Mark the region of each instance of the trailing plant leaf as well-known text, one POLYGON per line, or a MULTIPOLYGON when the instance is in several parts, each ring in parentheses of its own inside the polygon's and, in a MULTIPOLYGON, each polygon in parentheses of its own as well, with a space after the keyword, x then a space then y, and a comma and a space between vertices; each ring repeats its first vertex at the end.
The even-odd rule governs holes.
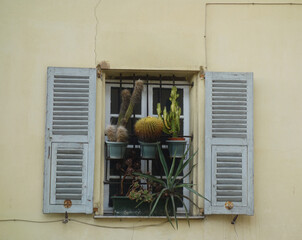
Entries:
POLYGON ((185 213, 188 224, 190 227, 190 223, 188 214, 188 210, 182 199, 182 198, 177 195, 174 197, 177 197, 181 202, 185 209, 185 213))

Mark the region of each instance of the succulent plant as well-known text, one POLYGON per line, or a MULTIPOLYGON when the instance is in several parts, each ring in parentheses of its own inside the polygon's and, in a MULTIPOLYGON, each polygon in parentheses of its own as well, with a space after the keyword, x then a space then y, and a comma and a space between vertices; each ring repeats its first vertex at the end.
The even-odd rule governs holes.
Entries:
POLYGON ((121 92, 122 102, 117 125, 108 125, 105 131, 109 141, 114 142, 127 142, 128 138, 128 133, 126 127, 127 123, 133 112, 134 107, 136 103, 140 101, 142 92, 143 90, 143 81, 141 80, 137 80, 139 81, 136 81, 134 90, 131 96, 129 89, 125 89, 121 92))
POLYGON ((117 140, 117 133, 116 135, 117 130, 117 126, 115 125, 108 125, 106 128, 105 133, 107 136, 109 141, 114 142, 118 141, 117 140))
POLYGON ((159 154, 159 159, 163 168, 165 177, 163 178, 159 178, 155 176, 149 174, 145 174, 140 172, 133 172, 133 176, 138 176, 145 179, 150 182, 154 183, 158 183, 161 187, 159 192, 153 192, 151 206, 149 216, 153 214, 161 198, 165 201, 165 210, 166 216, 168 220, 173 228, 178 228, 177 211, 177 201, 180 201, 184 208, 186 217, 189 225, 188 210, 184 202, 184 199, 190 200, 188 201, 195 206, 200 209, 193 197, 194 194, 196 197, 200 197, 208 201, 210 201, 194 189, 194 184, 185 182, 185 178, 190 175, 196 165, 193 164, 193 159, 197 152, 188 155, 190 152, 190 147, 184 154, 177 165, 176 161, 176 157, 173 158, 171 166, 169 167, 166 160, 164 155, 159 145, 157 145, 159 154), (172 214, 175 220, 175 227, 172 221, 170 214, 168 210, 168 205, 172 205, 172 214), (178 191, 182 188, 188 190, 192 195, 191 197, 183 195, 183 191, 178 191), (181 174, 187 166, 189 168, 188 173, 182 176, 181 174))
POLYGON ((122 89, 121 96, 122 100, 119 116, 117 125, 119 126, 121 123, 122 119, 123 119, 128 108, 130 102, 131 94, 129 90, 128 89, 124 89, 123 91, 122 89))
POLYGON ((177 94, 177 87, 173 86, 171 91, 169 100, 171 101, 170 111, 168 114, 166 107, 164 107, 163 113, 162 115, 161 109, 161 105, 159 102, 157 105, 157 112, 159 119, 161 119, 163 123, 163 131, 167 134, 172 135, 173 138, 177 137, 180 130, 180 121, 179 121, 181 113, 181 109, 178 105, 177 99, 179 96, 179 94, 177 94))
POLYGON ((163 123, 159 118, 153 117, 148 116, 137 121, 135 125, 135 133, 140 141, 147 142, 154 142, 158 141, 162 133, 163 125, 163 123))
POLYGON ((137 80, 135 83, 134 91, 133 92, 130 99, 130 103, 129 104, 126 112, 125 113, 123 118, 121 119, 120 124, 126 127, 127 123, 133 112, 135 104, 141 100, 141 96, 143 89, 143 81, 141 80, 137 80))

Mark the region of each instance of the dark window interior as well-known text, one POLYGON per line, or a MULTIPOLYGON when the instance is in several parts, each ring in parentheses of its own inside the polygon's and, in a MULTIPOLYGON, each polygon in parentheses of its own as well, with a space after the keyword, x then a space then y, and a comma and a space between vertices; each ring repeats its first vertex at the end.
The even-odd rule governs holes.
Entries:
MULTIPOLYGON (((109 207, 112 207, 112 203, 111 196, 121 195, 121 181, 127 168, 126 161, 130 158, 134 162, 140 166, 143 161, 145 161, 147 168, 146 170, 151 172, 150 165, 152 166, 152 174, 160 177, 164 175, 160 161, 157 155, 156 159, 150 160, 141 160, 140 157, 140 151, 137 140, 134 134, 134 124, 139 119, 135 114, 141 114, 141 109, 146 107, 148 111, 157 116, 157 103, 160 102, 162 107, 166 106, 168 112, 170 109, 170 101, 169 99, 172 86, 163 88, 159 86, 165 85, 157 84, 159 87, 153 87, 153 94, 152 98, 153 102, 152 110, 146 106, 142 106, 140 101, 135 107, 134 115, 129 119, 127 127, 129 134, 129 144, 130 148, 127 149, 124 159, 112 160, 106 160, 106 163, 109 164, 109 172, 107 172, 107 166, 105 172, 106 176, 111 176, 104 184, 109 184, 109 207)), ((112 114, 119 114, 119 110, 121 102, 120 92, 124 89, 120 81, 120 87, 111 87, 110 112, 112 114)), ((178 88, 177 92, 179 95, 178 102, 182 111, 181 115, 183 116, 184 103, 183 99, 184 95, 184 91, 182 88, 178 88)), ((123 193, 125 196, 132 182, 132 177, 126 177, 123 184, 123 193)), ((172 159, 168 155, 168 151, 166 147, 162 147, 163 152, 167 161, 168 166, 170 167, 172 163, 172 159)), ((183 135, 184 124, 184 120, 180 119, 181 130, 179 135, 183 135)), ((110 120, 111 124, 116 124, 118 119, 117 117, 111 117, 110 120)), ((163 146, 165 145, 165 141, 168 137, 166 134, 161 141, 163 146)), ((177 204, 178 208, 182 206, 180 200, 177 204)), ((147 95, 149 86, 147 80, 147 95)), ((132 94, 133 88, 129 88, 132 94)), ((177 163, 181 160, 180 159, 176 159, 177 163)), ((147 97, 147 105, 148 105, 148 95, 147 97)), ((179 189, 179 191, 183 191, 183 189, 179 189)), ((174 83, 174 76, 173 78, 173 85, 174 83)), ((182 172, 181 176, 183 176, 182 172)))
MULTIPOLYGON (((166 105, 167 109, 168 113, 170 110, 171 103, 169 99, 171 90, 171 88, 153 88, 153 114, 157 114, 157 103, 161 102, 161 108, 163 112, 163 110, 166 105)), ((178 101, 179 107, 180 107, 182 111, 181 115, 183 115, 183 89, 177 89, 177 93, 179 94, 178 101)))

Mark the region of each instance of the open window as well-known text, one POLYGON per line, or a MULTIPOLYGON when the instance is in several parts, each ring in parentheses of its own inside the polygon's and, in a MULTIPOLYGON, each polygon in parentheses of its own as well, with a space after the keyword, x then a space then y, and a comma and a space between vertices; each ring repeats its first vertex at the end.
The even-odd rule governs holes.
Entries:
MULTIPOLYGON (((203 76, 198 72, 148 71, 144 72, 114 71, 107 71, 106 78, 102 77, 102 92, 96 91, 96 69, 76 68, 65 68, 49 67, 47 78, 47 104, 45 137, 44 200, 43 213, 84 213, 89 214, 93 212, 93 187, 94 183, 104 192, 103 197, 98 200, 100 208, 104 210, 100 214, 112 214, 112 208, 111 197, 120 192, 120 181, 121 175, 116 169, 116 164, 123 165, 122 160, 107 160, 104 145, 95 147, 96 122, 96 95, 103 94, 106 101, 105 108, 98 108, 97 111, 105 112, 105 122, 101 128, 102 135, 106 124, 115 122, 118 114, 120 89, 127 88, 132 89, 136 80, 141 78, 144 82, 144 88, 141 103, 137 105, 128 127, 130 134, 128 149, 139 153, 140 149, 136 138, 133 133, 133 125, 137 119, 150 115, 156 116, 155 106, 157 102, 166 105, 172 85, 177 86, 180 95, 179 102, 182 109, 181 122, 181 133, 186 139, 188 144, 192 143, 196 149, 200 147, 195 163, 199 163, 199 171, 194 172, 195 176, 184 180, 197 183, 203 182, 205 187, 204 192, 210 202, 205 201, 204 208, 206 214, 253 214, 253 73, 229 73, 207 72, 205 76, 205 86, 203 76), (205 153, 202 152, 203 146, 203 121, 199 116, 204 107, 205 131, 205 153), (94 178, 94 163, 102 163, 99 170, 104 177, 94 178), (101 154, 100 158, 95 158, 95 154, 99 150, 101 154), (205 97, 205 104, 200 104, 200 99, 205 97)), ((151 172, 158 177, 162 177, 162 168, 152 159, 141 159, 141 172, 151 172)), ((165 143, 167 136, 163 136, 161 140, 163 151, 167 153, 167 147, 165 143)), ((181 204, 178 209, 179 214, 184 210, 181 204)), ((190 194, 182 190, 185 197, 190 194)), ((189 208, 189 201, 184 201, 189 208)), ((186 174, 186 168, 182 174, 186 174)))
MULTIPOLYGON (((127 168, 125 161, 130 157, 130 153, 136 152, 136 156, 140 156, 140 146, 137 138, 134 133, 134 126, 135 122, 144 117, 149 116, 153 116, 157 117, 157 103, 161 103, 161 106, 166 106, 168 111, 170 110, 170 93, 173 86, 177 86, 177 92, 179 95, 178 102, 181 109, 180 124, 180 131, 179 136, 185 138, 188 147, 192 138, 189 131, 190 115, 189 90, 192 85, 183 77, 179 77, 172 74, 124 74, 120 73, 118 76, 106 76, 106 107, 105 122, 106 126, 110 124, 116 124, 118 119, 119 110, 121 102, 120 92, 126 88, 132 92, 134 87, 135 81, 139 79, 144 82, 144 86, 141 101, 136 105, 132 116, 127 125, 128 132, 130 136, 125 156, 120 159, 110 159, 105 153, 104 180, 104 195, 103 208, 105 214, 112 214, 112 206, 113 208, 112 196, 125 195, 131 185, 132 178, 128 177, 120 183, 127 168)), ((161 165, 159 159, 145 158, 139 157, 140 170, 144 173, 149 173, 159 178, 163 178, 163 170, 161 165)), ((171 165, 172 159, 168 157, 168 149, 165 141, 170 137, 164 134, 160 140, 164 155, 171 165)), ((189 196, 189 192, 184 189, 180 189, 184 195, 189 196)), ((182 212, 185 208, 180 204, 178 208, 178 212, 182 212)), ((187 208, 189 208, 189 201, 186 199, 183 200, 187 208)), ((188 166, 181 175, 185 175, 188 171, 188 166)), ((189 183, 189 176, 183 180, 189 183)), ((105 146, 105 152, 107 148, 105 146)))

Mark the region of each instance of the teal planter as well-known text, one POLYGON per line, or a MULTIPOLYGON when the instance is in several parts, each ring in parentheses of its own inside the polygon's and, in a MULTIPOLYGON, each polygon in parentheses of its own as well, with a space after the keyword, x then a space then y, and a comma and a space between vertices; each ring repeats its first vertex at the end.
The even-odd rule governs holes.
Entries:
POLYGON ((157 145, 161 142, 149 143, 139 141, 140 145, 140 149, 141 155, 142 158, 151 159, 155 159, 157 152, 157 145))
POLYGON ((107 147, 107 157, 114 159, 122 159, 124 156, 128 143, 129 142, 114 142, 106 141, 107 147))
POLYGON ((168 148, 170 156, 171 157, 175 157, 179 158, 183 156, 185 152, 187 142, 185 141, 187 140, 167 140, 168 148))
MULTIPOLYGON (((113 201, 113 214, 117 216, 149 216, 150 211, 151 211, 150 207, 150 203, 142 203, 140 206, 136 207, 139 203, 134 200, 132 200, 125 196, 114 196, 112 197, 111 197, 113 201)), ((165 211, 165 202, 164 200, 160 200, 153 214, 153 216, 166 216, 165 211)), ((172 215, 173 211, 171 206, 169 206, 171 204, 169 204, 168 209, 169 215, 172 215)))

